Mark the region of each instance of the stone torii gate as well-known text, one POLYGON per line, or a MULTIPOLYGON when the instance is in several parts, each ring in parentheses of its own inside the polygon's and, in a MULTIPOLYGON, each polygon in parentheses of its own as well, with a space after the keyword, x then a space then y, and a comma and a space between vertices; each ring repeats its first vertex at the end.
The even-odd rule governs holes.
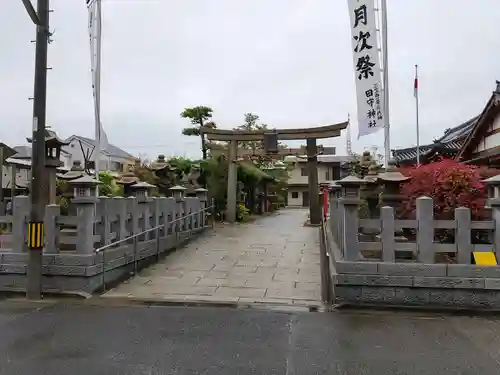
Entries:
POLYGON ((317 127, 294 129, 278 129, 258 131, 230 130, 202 127, 201 130, 202 137, 206 135, 208 140, 229 142, 229 151, 228 160, 229 164, 227 194, 227 220, 231 223, 236 222, 237 184, 237 167, 236 162, 237 158, 238 142, 251 141, 264 141, 265 151, 268 155, 279 155, 278 140, 306 140, 309 194, 310 196, 310 223, 313 225, 319 225, 321 221, 321 213, 319 199, 319 192, 317 166, 317 139, 331 138, 340 136, 342 130, 348 126, 348 121, 337 124, 317 127))

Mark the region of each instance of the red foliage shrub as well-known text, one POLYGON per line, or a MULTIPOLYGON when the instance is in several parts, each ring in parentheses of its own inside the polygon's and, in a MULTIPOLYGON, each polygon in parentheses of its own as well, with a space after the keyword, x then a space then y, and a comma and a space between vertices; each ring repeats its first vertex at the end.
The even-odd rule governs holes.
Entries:
POLYGON ((470 165, 459 163, 453 160, 445 159, 439 161, 417 167, 401 169, 401 173, 413 178, 402 186, 402 196, 404 197, 402 213, 402 217, 415 217, 416 198, 423 196, 427 196, 433 198, 434 208, 434 215, 436 219, 453 219, 454 215, 454 209, 460 207, 466 207, 471 208, 473 219, 482 218, 486 196, 486 190, 482 180, 486 174, 486 170, 470 165))

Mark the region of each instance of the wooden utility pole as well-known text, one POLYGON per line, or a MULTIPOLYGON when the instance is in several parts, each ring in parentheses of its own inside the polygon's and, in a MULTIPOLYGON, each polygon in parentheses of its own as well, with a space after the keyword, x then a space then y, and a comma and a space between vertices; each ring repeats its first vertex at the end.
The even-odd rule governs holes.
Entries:
MULTIPOLYGON (((45 153, 46 98, 47 80, 47 58, 48 44, 50 35, 49 28, 49 0, 38 0, 37 7, 37 22, 35 67, 33 113, 33 138, 32 157, 31 204, 29 230, 32 230, 39 223, 43 223, 45 204, 44 189, 45 153)), ((29 244, 29 256, 27 274, 27 298, 32 299, 40 299, 42 295, 43 227, 43 226, 41 228, 41 240, 36 244, 28 240, 29 244)))
POLYGON ((319 199, 318 173, 317 168, 317 140, 314 138, 310 138, 306 140, 307 144, 307 158, 308 180, 309 197, 310 213, 310 225, 321 225, 321 209, 319 199))

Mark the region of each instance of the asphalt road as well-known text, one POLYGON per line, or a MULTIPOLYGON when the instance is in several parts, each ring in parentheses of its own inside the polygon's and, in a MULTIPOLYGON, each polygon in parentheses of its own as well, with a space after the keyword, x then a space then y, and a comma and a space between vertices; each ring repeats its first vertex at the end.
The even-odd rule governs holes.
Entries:
POLYGON ((183 374, 231 375, 262 374, 304 375, 308 374, 377 375, 407 374, 411 375, 498 374, 500 370, 500 320, 489 317, 466 317, 382 312, 345 312, 321 313, 265 311, 206 307, 93 306, 82 304, 46 305, 2 302, 0 306, 0 375, 34 375, 183 374))

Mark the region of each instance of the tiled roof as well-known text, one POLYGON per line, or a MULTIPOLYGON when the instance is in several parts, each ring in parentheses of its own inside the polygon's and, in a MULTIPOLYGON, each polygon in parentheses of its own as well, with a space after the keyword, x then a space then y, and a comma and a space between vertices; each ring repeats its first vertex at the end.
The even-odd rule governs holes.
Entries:
POLYGON ((479 116, 475 116, 475 117, 460 125, 456 127, 446 130, 444 135, 440 138, 435 141, 442 143, 445 143, 467 136, 474 127, 475 123, 479 116))
MULTIPOLYGON (((108 145, 104 151, 108 153, 113 156, 124 158, 134 158, 134 156, 130 154, 116 146, 111 144, 108 144, 108 145)), ((95 141, 96 140, 85 137, 76 135, 73 136, 69 138, 75 137, 83 141, 95 146, 95 141)))
MULTIPOLYGON (((478 117, 477 116, 456 127, 446 130, 444 135, 430 144, 419 146, 420 156, 426 156, 433 152, 438 148, 443 152, 446 153, 454 154, 459 151, 467 135, 471 132, 478 117)), ((410 148, 392 150, 392 155, 398 162, 416 159, 417 149, 415 146, 410 148)))

